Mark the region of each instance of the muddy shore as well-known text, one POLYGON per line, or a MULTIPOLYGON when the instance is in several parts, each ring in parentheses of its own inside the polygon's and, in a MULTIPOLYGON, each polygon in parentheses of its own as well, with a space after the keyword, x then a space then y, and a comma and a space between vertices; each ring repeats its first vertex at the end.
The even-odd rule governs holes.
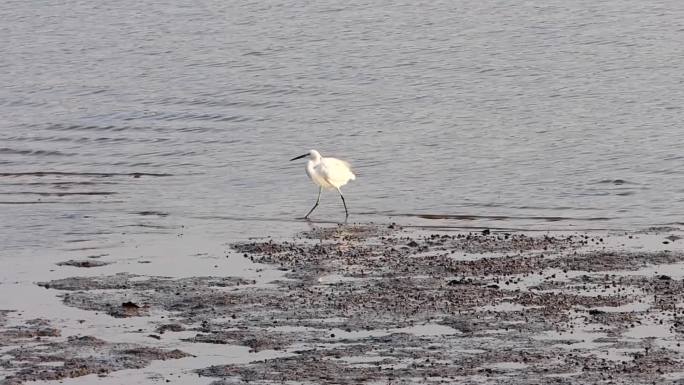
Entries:
MULTIPOLYGON (((378 383, 605 384, 683 384, 684 376, 684 253, 678 229, 660 229, 631 233, 528 233, 497 231, 432 231, 373 224, 317 227, 288 239, 262 239, 232 244, 224 257, 227 264, 239 260, 273 272, 277 278, 263 282, 222 270, 211 276, 165 277, 133 272, 79 275, 35 283, 66 306, 118 320, 140 320, 135 343, 100 338, 96 335, 64 336, 58 323, 46 318, 22 319, 10 309, 0 309, 0 379, 0 384, 11 385, 40 380, 59 380, 90 375, 104 377, 126 369, 141 369, 160 359, 172 363, 201 357, 202 346, 239 346, 247 349, 241 359, 204 365, 190 371, 196 383, 228 384, 313 383, 339 384, 378 383)), ((70 260, 58 262, 76 268, 99 269, 115 261, 70 260)), ((174 382, 162 376, 149 381, 174 382)))

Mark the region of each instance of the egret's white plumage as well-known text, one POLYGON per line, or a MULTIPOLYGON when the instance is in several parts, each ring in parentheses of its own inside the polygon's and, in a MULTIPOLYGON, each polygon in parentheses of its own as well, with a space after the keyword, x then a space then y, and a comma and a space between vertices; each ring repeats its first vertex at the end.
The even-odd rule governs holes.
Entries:
POLYGON ((310 149, 309 153, 290 159, 294 160, 309 156, 306 167, 306 172, 313 182, 319 186, 319 194, 315 205, 304 218, 307 218, 319 204, 321 191, 323 188, 330 189, 337 189, 342 199, 345 208, 345 212, 348 217, 348 213, 345 200, 339 188, 348 183, 349 180, 355 180, 356 176, 352 171, 348 162, 339 159, 328 157, 322 157, 318 151, 310 149))

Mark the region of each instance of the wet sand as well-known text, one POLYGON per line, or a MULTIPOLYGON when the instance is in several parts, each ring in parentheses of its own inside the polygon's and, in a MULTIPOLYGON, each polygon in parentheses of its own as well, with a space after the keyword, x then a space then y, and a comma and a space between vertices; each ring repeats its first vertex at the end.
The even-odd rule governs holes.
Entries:
POLYGON ((450 229, 404 228, 394 223, 315 227, 287 238, 264 238, 222 245, 208 252, 182 253, 180 259, 102 255, 53 262, 59 274, 36 275, 31 285, 4 283, 3 307, 0 312, 0 377, 3 385, 60 380, 66 383, 181 383, 185 384, 294 383, 394 383, 577 384, 596 383, 639 384, 682 383, 684 376, 684 245, 679 228, 661 228, 638 232, 554 232, 466 231, 450 229), (6 293, 11 289, 22 290, 26 298, 22 307, 6 293), (171 274, 172 264, 182 267, 171 274))

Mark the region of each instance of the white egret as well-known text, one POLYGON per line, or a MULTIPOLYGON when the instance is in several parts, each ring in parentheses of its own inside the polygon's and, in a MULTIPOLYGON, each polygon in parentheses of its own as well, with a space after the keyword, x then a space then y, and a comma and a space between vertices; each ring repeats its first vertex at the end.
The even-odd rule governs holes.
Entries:
POLYGON ((309 159, 306 166, 306 173, 315 184, 319 186, 319 191, 316 203, 313 207, 304 217, 306 220, 319 204, 321 193, 323 188, 330 189, 337 189, 344 205, 346 217, 348 217, 348 213, 346 203, 344 197, 340 191, 340 187, 348 183, 349 180, 355 180, 356 177, 352 171, 348 162, 338 159, 330 157, 322 157, 318 151, 311 149, 308 153, 294 158, 289 161, 291 161, 303 158, 309 155, 309 159))

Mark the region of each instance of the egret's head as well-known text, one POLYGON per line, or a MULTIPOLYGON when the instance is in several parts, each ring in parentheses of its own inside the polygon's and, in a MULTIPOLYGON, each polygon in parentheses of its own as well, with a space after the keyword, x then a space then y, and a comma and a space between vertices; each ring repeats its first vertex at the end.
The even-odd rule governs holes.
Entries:
POLYGON ((315 161, 319 160, 321 157, 320 153, 317 151, 312 149, 312 150, 309 151, 309 155, 310 159, 314 160, 315 161))
POLYGON ((320 153, 317 151, 312 149, 306 154, 301 155, 291 159, 290 161, 291 161, 303 158, 307 156, 309 156, 311 160, 313 160, 315 161, 320 159, 321 157, 320 153))

